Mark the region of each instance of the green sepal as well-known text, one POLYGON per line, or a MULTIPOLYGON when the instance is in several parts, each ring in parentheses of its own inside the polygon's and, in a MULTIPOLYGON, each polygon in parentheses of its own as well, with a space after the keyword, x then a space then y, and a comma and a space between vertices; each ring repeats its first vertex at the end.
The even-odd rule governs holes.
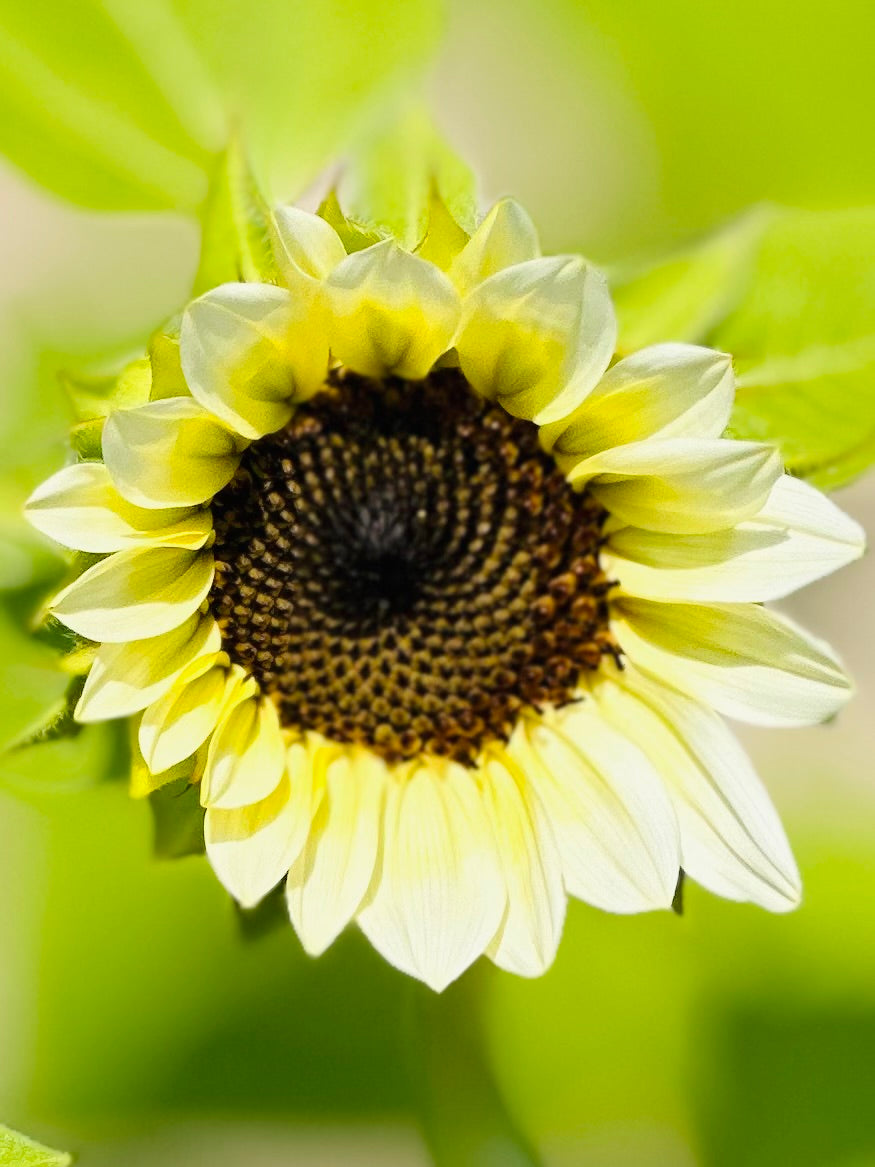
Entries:
POLYGON ((190 392, 184 377, 181 364, 179 338, 180 317, 176 316, 150 338, 148 349, 151 372, 151 382, 149 400, 154 401, 172 397, 189 396, 190 392))
POLYGON ((126 364, 120 372, 108 374, 72 374, 67 371, 60 373, 61 384, 71 404, 76 422, 80 423, 106 417, 113 409, 132 407, 149 401, 151 386, 151 367, 148 358, 138 358, 126 364))
POLYGON ((36 1142, 10 1128, 0 1125, 0 1167, 69 1167, 74 1161, 70 1154, 52 1149, 36 1142))
POLYGON ((345 215, 338 200, 336 190, 332 189, 319 206, 317 213, 334 228, 348 254, 365 249, 387 237, 385 233, 357 222, 345 215))
POLYGON ((256 182, 238 139, 233 136, 225 150, 220 156, 212 175, 208 194, 201 212, 202 239, 200 261, 193 288, 195 297, 225 282, 250 281, 266 283, 279 283, 280 279, 271 241, 271 211, 256 182))
POLYGON ((467 233, 473 231, 476 220, 476 184, 472 171, 453 151, 424 110, 416 105, 380 121, 371 133, 364 135, 342 175, 337 194, 346 216, 378 237, 393 236, 405 249, 414 250, 422 243, 427 233, 433 192, 437 193, 453 220, 467 233))
POLYGON ((205 850, 203 831, 204 811, 199 802, 199 786, 191 784, 186 776, 175 780, 150 794, 149 801, 153 817, 153 850, 156 857, 174 859, 195 854, 202 854, 205 850))
POLYGON ((85 676, 79 675, 72 677, 64 693, 43 712, 35 721, 4 747, 3 753, 10 753, 58 740, 77 736, 84 727, 74 719, 74 711, 85 685, 85 676))

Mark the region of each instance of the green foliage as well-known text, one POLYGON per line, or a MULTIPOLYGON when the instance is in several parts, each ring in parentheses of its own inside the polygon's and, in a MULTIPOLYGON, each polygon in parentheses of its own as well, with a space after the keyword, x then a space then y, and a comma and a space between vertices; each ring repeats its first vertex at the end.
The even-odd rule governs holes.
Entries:
POLYGON ((201 215, 202 229, 201 258, 194 285, 194 293, 198 294, 225 282, 241 280, 278 283, 278 273, 271 242, 270 210, 257 185, 238 138, 235 136, 220 157, 212 175, 209 193, 201 215))
POLYGON ((51 0, 35 6, 0 0, 0 150, 40 184, 76 204, 102 209, 196 210, 206 194, 213 161, 224 143, 229 112, 240 118, 264 162, 280 161, 284 181, 306 182, 349 134, 364 106, 414 77, 430 55, 438 29, 437 0, 414 0, 394 8, 370 0, 290 7, 285 0, 256 0, 244 7, 233 0, 79 1, 51 0))
POLYGON ((737 308, 712 334, 712 343, 734 354, 738 378, 738 395, 730 429, 735 436, 774 442, 781 450, 788 469, 826 489, 842 486, 875 462, 875 208, 826 213, 788 212, 777 216, 764 236, 750 285, 737 308))
POLYGON ((773 443, 779 447, 789 471, 827 489, 844 485, 875 462, 875 207, 837 212, 761 211, 745 218, 719 234, 621 284, 617 291, 622 351, 661 340, 701 341, 734 355, 738 388, 730 435, 773 443))
POLYGON ((35 745, 56 741, 63 738, 77 736, 84 727, 73 719, 74 710, 84 687, 84 676, 74 676, 70 681, 65 692, 48 707, 35 722, 8 746, 6 750, 19 750, 35 745))
POLYGON ((0 1167, 69 1167, 73 1162, 72 1156, 66 1153, 53 1150, 37 1143, 26 1137, 4 1126, 0 1126, 0 1167))
POLYGON ((473 229, 476 213, 475 180, 470 168, 454 153, 422 109, 401 109, 390 121, 381 121, 373 132, 360 140, 342 176, 338 193, 340 203, 353 222, 375 228, 379 234, 395 236, 405 247, 412 249, 422 242, 427 230, 432 197, 435 191, 458 224, 468 231, 473 229))

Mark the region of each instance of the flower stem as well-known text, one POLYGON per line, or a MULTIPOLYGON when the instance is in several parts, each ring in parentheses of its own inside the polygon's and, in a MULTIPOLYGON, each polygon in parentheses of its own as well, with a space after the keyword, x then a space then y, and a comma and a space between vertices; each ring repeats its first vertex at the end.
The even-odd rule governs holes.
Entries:
POLYGON ((481 978, 471 972, 440 995, 415 982, 411 982, 408 1016, 408 1050, 422 1130, 436 1167, 541 1167, 539 1158, 508 1112, 493 1078, 483 1046, 480 1014, 481 978))

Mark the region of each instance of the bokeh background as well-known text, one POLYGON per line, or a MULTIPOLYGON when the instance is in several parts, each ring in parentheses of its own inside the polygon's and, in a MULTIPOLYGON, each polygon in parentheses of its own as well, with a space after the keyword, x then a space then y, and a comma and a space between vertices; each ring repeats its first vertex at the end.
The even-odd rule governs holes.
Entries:
MULTIPOLYGON (((8 3, 0 3, 0 147, 13 160, 0 165, 0 581, 8 590, 0 612, 0 738, 10 741, 63 686, 49 651, 21 633, 33 586, 52 571, 48 552, 23 538, 18 513, 27 491, 62 460, 66 413, 57 371, 137 348, 185 299, 198 256, 195 220, 177 210, 200 198, 198 152, 217 130, 211 94, 235 109, 276 198, 294 198, 346 146, 383 98, 423 73, 438 122, 479 173, 485 199, 512 192, 532 211, 547 249, 578 250, 613 265, 686 240, 763 199, 822 211, 874 204, 875 12, 869 0, 733 0, 513 0, 393 0, 297 0, 8 3), (119 127, 129 112, 138 126, 158 127, 145 144, 119 127)), ((290 929, 258 935, 240 921, 202 859, 153 860, 149 808, 127 798, 114 733, 96 727, 76 739, 5 757, 0 764, 0 1120, 80 1154, 83 1167, 335 1167, 418 1167, 429 1161, 415 1120, 422 1062, 451 1077, 465 1071, 434 1056, 441 1035, 411 1020, 418 1008, 409 986, 350 933, 319 963, 304 958, 290 929)), ((555 969, 535 983, 482 969, 456 995, 463 1028, 476 996, 491 1073, 518 1126, 551 1167, 864 1167, 875 1164, 875 737, 875 567, 866 559, 786 607, 839 648, 860 685, 857 701, 830 727, 744 735, 787 825, 805 879, 805 904, 789 918, 722 902, 688 885, 685 914, 619 919, 574 904, 555 969)), ((875 477, 841 493, 842 506, 875 530, 875 477)))

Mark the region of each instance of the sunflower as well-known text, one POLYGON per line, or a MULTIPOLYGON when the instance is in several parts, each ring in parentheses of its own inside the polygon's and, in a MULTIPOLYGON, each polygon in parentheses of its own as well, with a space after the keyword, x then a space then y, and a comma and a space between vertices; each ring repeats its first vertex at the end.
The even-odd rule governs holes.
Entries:
POLYGON ((470 238, 454 225, 410 253, 389 238, 350 252, 325 219, 287 206, 272 221, 282 284, 225 283, 190 303, 179 327, 180 393, 110 413, 102 434, 103 460, 71 464, 42 485, 27 503, 30 522, 64 546, 91 554, 90 565, 50 603, 56 619, 98 647, 75 713, 80 722, 133 717, 150 790, 183 771, 200 789, 207 855, 219 879, 241 905, 252 906, 284 879, 290 918, 307 953, 320 954, 353 919, 390 963, 441 990, 484 952, 501 968, 536 976, 554 960, 569 894, 614 913, 670 907, 681 870, 715 893, 780 912, 797 904, 801 887, 792 855, 769 797, 720 716, 780 727, 814 723, 836 714, 851 687, 830 649, 763 605, 857 558, 864 543, 859 527, 812 487, 785 475, 773 447, 724 438, 735 392, 730 356, 690 344, 660 344, 615 361, 616 322, 604 278, 578 256, 542 256, 531 220, 513 200, 497 203, 470 238))

